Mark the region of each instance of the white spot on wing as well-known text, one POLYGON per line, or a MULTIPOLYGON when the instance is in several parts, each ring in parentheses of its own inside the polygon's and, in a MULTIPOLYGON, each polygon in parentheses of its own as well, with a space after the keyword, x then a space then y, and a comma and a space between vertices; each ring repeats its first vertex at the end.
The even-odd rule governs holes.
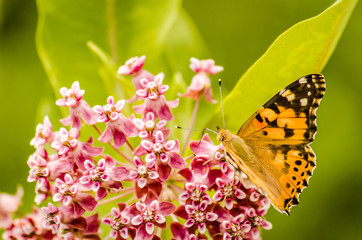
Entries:
POLYGON ((285 91, 282 93, 282 96, 285 97, 290 94, 292 93, 289 89, 285 91))
POLYGON ((295 99, 295 94, 291 94, 285 97, 289 100, 287 101, 291 101, 295 99))
POLYGON ((301 106, 307 106, 308 102, 308 99, 307 98, 303 98, 301 99, 300 100, 301 106))
POLYGON ((307 83, 307 79, 303 77, 304 78, 299 79, 299 83, 302 84, 303 84, 307 83))

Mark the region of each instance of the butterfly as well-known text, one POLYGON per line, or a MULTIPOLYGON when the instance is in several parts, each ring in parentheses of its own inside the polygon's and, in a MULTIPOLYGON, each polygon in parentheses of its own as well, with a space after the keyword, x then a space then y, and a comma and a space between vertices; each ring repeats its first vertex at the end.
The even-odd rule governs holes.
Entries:
POLYGON ((224 146, 227 162, 240 176, 244 176, 250 182, 260 191, 267 196, 274 207, 281 212, 289 215, 290 208, 299 203, 299 194, 308 186, 308 182, 316 166, 315 155, 310 146, 317 131, 316 118, 316 111, 325 92, 325 80, 322 74, 311 74, 298 79, 280 91, 268 101, 243 124, 236 135, 232 134, 226 129, 217 128, 217 138, 224 146))

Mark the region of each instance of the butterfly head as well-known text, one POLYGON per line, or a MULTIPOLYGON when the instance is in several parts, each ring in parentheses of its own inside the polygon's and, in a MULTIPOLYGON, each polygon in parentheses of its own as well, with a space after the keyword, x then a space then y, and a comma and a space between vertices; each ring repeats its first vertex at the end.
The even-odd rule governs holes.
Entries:
POLYGON ((231 139, 232 135, 228 130, 219 128, 218 126, 217 128, 217 140, 222 143, 226 141, 229 141, 231 139))

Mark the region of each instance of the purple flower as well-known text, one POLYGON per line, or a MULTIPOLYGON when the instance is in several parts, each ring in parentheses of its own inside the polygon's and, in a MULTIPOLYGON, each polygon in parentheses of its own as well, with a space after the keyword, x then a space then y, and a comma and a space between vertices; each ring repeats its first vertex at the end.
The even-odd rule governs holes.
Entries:
POLYGON ((80 170, 84 170, 84 162, 87 158, 89 161, 93 157, 97 156, 103 152, 103 148, 97 147, 92 146, 93 140, 91 137, 86 143, 81 142, 78 140, 79 134, 78 130, 76 128, 72 128, 69 132, 64 128, 61 128, 59 132, 57 132, 54 140, 51 144, 51 147, 55 149, 58 153, 58 155, 70 158, 72 158, 74 162, 80 170))
POLYGON ((85 91, 80 89, 79 82, 77 81, 72 84, 71 90, 64 87, 59 90, 63 98, 56 101, 57 106, 68 106, 69 108, 70 116, 61 120, 62 125, 67 125, 71 124, 72 128, 81 129, 81 118, 89 125, 94 125, 96 122, 97 116, 86 102, 82 99, 85 91))
POLYGON ((159 203, 158 200, 154 200, 148 204, 144 203, 138 202, 134 205, 139 214, 134 216, 131 220, 132 225, 136 226, 140 226, 138 229, 137 235, 144 235, 146 234, 150 236, 154 236, 154 231, 155 225, 162 228, 166 228, 166 220, 165 216, 167 216, 173 212, 175 208, 175 205, 169 202, 163 202, 159 203))
MULTIPOLYGON (((132 83, 135 88, 136 91, 143 88, 140 82, 141 79, 145 78, 151 80, 149 81, 153 80, 154 76, 154 75, 145 70, 142 69, 143 66, 146 58, 146 56, 143 56, 139 57, 134 57, 126 61, 125 65, 119 67, 118 72, 118 74, 128 75, 132 75, 132 83)), ((129 100, 127 101, 132 102, 137 99, 137 95, 136 94, 129 100)))
POLYGON ((211 59, 203 60, 199 60, 195 58, 190 59, 191 62, 190 67, 196 74, 193 78, 191 84, 188 88, 187 92, 183 95, 180 96, 193 99, 198 99, 203 93, 206 100, 212 103, 216 103, 216 100, 213 99, 211 87, 211 81, 209 77, 210 75, 214 75, 219 72, 223 70, 223 67, 219 66, 215 66, 215 62, 211 59))
POLYGON ((73 177, 69 174, 65 174, 64 181, 61 179, 56 179, 55 182, 56 191, 53 195, 53 202, 61 202, 65 206, 71 207, 67 211, 70 216, 74 215, 74 219, 80 217, 85 211, 85 210, 89 211, 93 211, 96 207, 97 203, 93 196, 87 193, 83 193, 81 187, 82 185, 79 183, 74 181, 73 177))
POLYGON ((114 159, 107 155, 105 159, 100 159, 97 166, 88 160, 84 161, 85 170, 82 177, 80 177, 79 182, 84 185, 90 187, 96 194, 96 201, 101 200, 107 196, 107 190, 118 191, 122 186, 121 181, 127 178, 128 174, 129 174, 129 170, 124 167, 116 167, 114 159))
POLYGON ((180 199, 184 201, 190 200, 194 202, 200 202, 204 201, 208 204, 211 204, 212 202, 209 196, 206 192, 208 189, 206 185, 201 184, 189 183, 189 182, 185 184, 185 189, 186 191, 179 196, 180 199))
POLYGON ((125 65, 120 66, 117 73, 120 74, 126 75, 130 75, 135 73, 141 70, 141 69, 144 64, 146 57, 144 54, 143 56, 139 57, 134 57, 126 61, 125 65))
POLYGON ((240 189, 237 187, 240 186, 238 178, 235 178, 235 180, 231 179, 227 179, 217 178, 216 181, 216 185, 218 186, 217 190, 214 195, 213 198, 214 201, 219 202, 225 200, 225 205, 226 209, 231 210, 233 207, 233 200, 236 199, 241 199, 239 200, 246 198, 246 194, 240 189))
POLYGON ((46 144, 46 143, 51 141, 52 135, 52 125, 48 117, 49 116, 45 116, 43 124, 39 123, 36 128, 36 133, 35 137, 31 140, 30 144, 37 148, 46 144))
POLYGON ((36 181, 40 178, 47 178, 49 175, 49 170, 47 167, 47 161, 42 157, 38 154, 34 154, 30 156, 28 161, 27 162, 27 163, 30 168, 29 175, 27 180, 28 182, 32 182, 36 181))
POLYGON ((156 121, 156 117, 154 113, 152 112, 147 112, 144 116, 143 120, 141 119, 134 119, 133 122, 140 132, 139 131, 139 136, 143 139, 151 138, 154 137, 154 133, 158 130, 162 131, 165 138, 169 137, 170 130, 168 129, 164 129, 165 125, 166 127, 167 121, 165 120, 161 120, 157 123, 154 121, 156 121))
POLYGON ((233 218, 230 214, 229 220, 225 220, 222 222, 222 226, 224 229, 224 236, 223 236, 225 240, 240 240, 245 239, 245 234, 249 232, 251 228, 250 222, 248 221, 244 221, 245 217, 243 214, 240 214, 234 217, 233 218))
POLYGON ((13 214, 17 211, 21 203, 21 199, 22 199, 24 191, 21 187, 18 187, 17 191, 14 196, 6 193, 0 193, 0 228, 5 228, 11 224, 11 218, 13 214))
POLYGON ((155 143, 148 140, 142 140, 140 145, 133 153, 138 156, 143 156, 141 155, 147 154, 145 158, 146 163, 156 163, 156 170, 159 175, 161 180, 166 180, 169 176, 171 171, 171 167, 177 169, 181 169, 185 167, 186 163, 184 159, 178 154, 179 150, 179 146, 178 141, 171 140, 165 141, 162 131, 157 131, 155 134, 155 143))
POLYGON ((113 207, 111 210, 111 215, 112 213, 113 218, 104 218, 103 217, 102 222, 107 225, 110 225, 112 229, 110 233, 110 237, 113 239, 117 239, 115 238, 120 237, 123 239, 127 239, 129 235, 130 218, 125 210, 127 205, 123 203, 118 203, 118 208, 113 207))
POLYGON ((178 104, 178 99, 171 101, 167 101, 163 94, 169 89, 168 85, 161 85, 164 77, 163 73, 159 73, 153 80, 143 78, 140 82, 143 88, 136 91, 137 96, 146 100, 142 105, 134 106, 133 108, 136 113, 140 114, 144 114, 148 112, 152 112, 161 119, 164 120, 169 121, 173 119, 173 115, 171 113, 170 108, 175 108, 178 104))
POLYGON ((180 206, 175 212, 175 215, 182 217, 186 219, 185 226, 185 227, 189 228, 193 228, 197 227, 197 228, 201 234, 205 233, 206 231, 206 223, 208 223, 214 221, 218 218, 218 215, 214 213, 210 212, 211 208, 211 205, 209 205, 204 201, 199 203, 188 204, 184 206, 180 206))
POLYGON ((158 178, 159 176, 157 172, 149 169, 151 168, 152 170, 152 163, 147 165, 150 167, 147 167, 138 157, 134 157, 134 159, 135 165, 137 169, 129 172, 129 179, 135 180, 137 181, 137 185, 139 188, 143 188, 146 186, 148 178, 153 180, 158 178))
POLYGON ((115 103, 114 99, 111 95, 107 100, 107 105, 102 106, 98 105, 93 107, 93 109, 99 116, 97 120, 99 122, 107 122, 106 128, 102 135, 98 139, 99 141, 107 143, 113 138, 114 143, 117 148, 123 145, 126 141, 126 136, 135 137, 138 133, 138 131, 131 120, 125 117, 121 112, 124 106, 126 100, 121 100, 115 103))
POLYGON ((58 230, 61 222, 61 215, 59 214, 59 210, 56 206, 49 202, 47 207, 42 207, 41 210, 44 215, 43 227, 46 229, 52 230, 53 235, 54 233, 55 235, 58 230))

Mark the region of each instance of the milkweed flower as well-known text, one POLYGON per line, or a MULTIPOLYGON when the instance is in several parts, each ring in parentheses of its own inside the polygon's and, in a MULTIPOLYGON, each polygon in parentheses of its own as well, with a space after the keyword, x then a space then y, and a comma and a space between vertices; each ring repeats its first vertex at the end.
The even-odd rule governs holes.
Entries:
POLYGON ((125 104, 125 100, 121 100, 116 103, 113 96, 107 97, 107 104, 103 106, 97 105, 93 107, 94 110, 99 116, 97 120, 99 122, 106 122, 106 129, 98 139, 99 141, 104 142, 109 142, 113 138, 114 143, 116 147, 122 146, 126 141, 127 136, 133 137, 137 135, 138 131, 131 120, 125 117, 121 112, 125 104))
POLYGON ((223 66, 216 66, 214 60, 210 59, 204 60, 199 60, 195 58, 190 59, 191 62, 190 67, 196 74, 192 79, 191 83, 187 90, 188 91, 184 94, 180 96, 193 99, 198 99, 202 95, 204 95, 206 100, 211 103, 216 103, 216 100, 214 100, 212 95, 210 75, 214 75, 223 70, 223 66))
MULTIPOLYGON (((141 79, 146 79, 153 80, 154 76, 154 75, 147 71, 142 69, 143 66, 146 58, 144 55, 140 57, 133 57, 126 61, 125 65, 120 66, 117 72, 118 74, 127 75, 132 75, 132 83, 136 91, 143 88, 143 87, 140 82, 141 79)), ((135 94, 132 98, 127 101, 129 102, 133 102, 137 99, 137 95, 135 94)))
POLYGON ((56 101, 57 106, 62 106, 69 107, 70 116, 63 119, 61 119, 61 123, 66 126, 70 124, 73 128, 80 129, 81 127, 81 118, 86 123, 90 125, 94 125, 97 119, 97 115, 93 111, 86 101, 83 100, 83 96, 85 91, 80 89, 79 81, 75 81, 72 85, 70 89, 63 87, 59 90, 63 98, 56 101))
POLYGON ((134 111, 139 114, 144 114, 148 112, 154 112, 152 113, 160 118, 160 119, 169 121, 173 119, 172 112, 171 114, 170 108, 174 108, 178 106, 179 100, 177 99, 173 101, 167 101, 163 94, 169 89, 169 85, 163 85, 164 74, 160 73, 151 80, 144 78, 143 77, 140 81, 142 88, 136 91, 137 96, 138 96, 146 101, 143 104, 133 107, 134 111))

